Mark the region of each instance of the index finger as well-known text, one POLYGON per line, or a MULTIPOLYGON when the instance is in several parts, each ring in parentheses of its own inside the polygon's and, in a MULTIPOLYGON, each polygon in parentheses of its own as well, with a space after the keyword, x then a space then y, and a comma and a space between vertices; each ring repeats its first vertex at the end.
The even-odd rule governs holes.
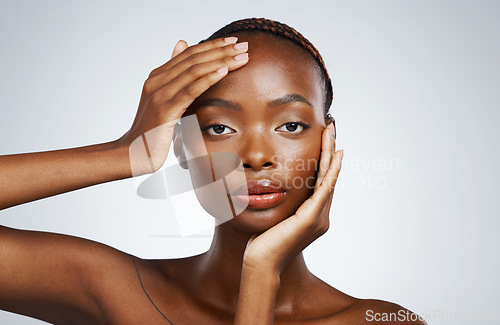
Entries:
POLYGON ((314 190, 316 190, 321 184, 329 168, 332 157, 332 153, 334 152, 335 148, 335 143, 333 131, 333 124, 330 122, 323 132, 322 137, 322 146, 321 150, 319 167, 317 180, 316 181, 314 190), (333 145, 333 150, 331 149, 333 145))

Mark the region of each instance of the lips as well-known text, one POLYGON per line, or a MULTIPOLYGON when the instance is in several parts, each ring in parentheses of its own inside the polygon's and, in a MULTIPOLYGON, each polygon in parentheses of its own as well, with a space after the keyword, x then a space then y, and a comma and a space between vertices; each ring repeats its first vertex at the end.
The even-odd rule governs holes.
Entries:
POLYGON ((277 205, 286 197, 286 191, 278 184, 268 179, 261 179, 259 180, 252 180, 247 182, 246 186, 241 187, 233 193, 233 198, 239 203, 250 209, 267 209, 277 205))

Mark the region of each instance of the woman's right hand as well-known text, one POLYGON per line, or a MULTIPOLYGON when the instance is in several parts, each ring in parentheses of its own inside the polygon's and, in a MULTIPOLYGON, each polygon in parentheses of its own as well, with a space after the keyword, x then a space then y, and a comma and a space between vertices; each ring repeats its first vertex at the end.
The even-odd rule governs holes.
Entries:
POLYGON ((136 117, 130 130, 120 138, 111 142, 82 147, 34 153, 0 156, 0 210, 6 208, 47 197, 98 184, 157 171, 164 163, 169 150, 175 125, 192 102, 207 89, 225 76, 230 71, 238 68, 248 63, 247 49, 248 45, 244 43, 235 44, 237 40, 234 36, 207 42, 189 47, 183 40, 177 43, 171 60, 151 72, 145 83, 136 117))
POLYGON ((210 41, 189 47, 185 41, 179 41, 175 46, 171 60, 152 71, 144 85, 138 110, 131 129, 118 140, 119 145, 129 147, 133 176, 155 172, 162 166, 166 159, 172 139, 174 127, 186 110, 196 98, 221 79, 230 71, 241 67, 248 62, 248 42, 237 43, 237 37, 228 37, 210 41))

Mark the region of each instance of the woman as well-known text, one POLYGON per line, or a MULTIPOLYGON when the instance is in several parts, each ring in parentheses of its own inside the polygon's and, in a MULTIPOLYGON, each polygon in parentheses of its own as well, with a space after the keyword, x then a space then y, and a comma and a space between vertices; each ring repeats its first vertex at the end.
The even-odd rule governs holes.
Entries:
MULTIPOLYGON (((229 24, 200 44, 190 47, 182 40, 175 46, 171 60, 153 71, 145 83, 137 114, 130 130, 116 141, 80 148, 0 157, 1 209, 96 184, 156 172, 165 161, 171 141, 181 165, 189 169, 194 184, 215 180, 213 162, 208 170, 191 159, 193 147, 202 146, 212 158, 216 152, 229 152, 239 155, 246 180, 246 185, 228 193, 233 217, 216 227, 213 242, 208 252, 197 256, 173 260, 142 260, 96 242, 64 235, 18 230, 0 226, 0 308, 58 324, 290 324, 359 324, 371 321, 386 323, 425 323, 402 307, 382 301, 357 299, 340 292, 312 275, 305 265, 302 250, 327 230, 334 185, 339 174, 343 152, 335 150, 335 129, 332 118, 327 114, 332 101, 331 82, 319 53, 305 38, 289 26, 265 19, 246 19, 229 24), (181 117, 197 117, 200 130, 176 126, 181 117), (187 145, 189 134, 201 131, 203 141, 187 145), (133 147, 143 141, 146 155, 136 155, 133 147)), ((203 206, 212 199, 198 195, 203 206)))

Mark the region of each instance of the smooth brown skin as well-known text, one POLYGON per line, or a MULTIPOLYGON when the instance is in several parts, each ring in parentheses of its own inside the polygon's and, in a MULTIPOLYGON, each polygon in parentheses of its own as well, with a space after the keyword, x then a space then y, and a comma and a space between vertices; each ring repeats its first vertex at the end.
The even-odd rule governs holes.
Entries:
MULTIPOLYGON (((323 93, 319 74, 312 60, 305 51, 291 44, 263 35, 248 37, 240 34, 240 41, 249 41, 250 60, 235 61, 233 57, 247 49, 236 50, 221 39, 188 48, 182 40, 176 46, 173 59, 152 72, 145 84, 137 116, 130 131, 116 141, 100 145, 50 152, 0 157, 0 192, 0 209, 75 189, 131 176, 128 160, 128 146, 138 136, 155 127, 167 124, 156 146, 150 149, 155 171, 164 162, 173 135, 173 125, 189 107, 187 114, 196 113, 202 128, 213 122, 231 127, 231 134, 215 135, 203 132, 207 151, 231 151, 241 155, 248 179, 273 177, 284 184, 286 179, 315 177, 315 168, 299 170, 295 164, 302 159, 322 159, 315 188, 286 186, 286 198, 276 207, 262 211, 248 210, 232 220, 216 228, 213 242, 208 252, 197 256, 174 260, 143 260, 135 258, 145 288, 157 307, 175 324, 348 324, 383 323, 366 321, 366 310, 371 309, 377 312, 398 312, 403 307, 382 301, 355 299, 333 288, 310 273, 305 264, 301 251, 327 230, 329 225, 329 211, 336 179, 340 170, 341 152, 335 150, 332 126, 328 127, 323 114, 323 93), (288 94, 301 94, 311 105, 295 101, 268 109, 269 102, 288 94), (201 105, 211 97, 239 104, 241 111, 237 112, 215 105, 201 105), (282 124, 298 121, 309 124, 309 128, 295 134, 283 132, 282 124), (216 74, 216 70, 227 65, 231 73, 216 74), (36 173, 43 167, 45 174, 36 173)), ((167 324, 165 320, 144 294, 129 255, 102 244, 69 236, 0 227, 0 308, 59 324, 167 324)), ((144 163, 144 173, 151 172, 149 161, 144 163)), ((179 144, 182 140, 177 133, 173 142, 179 144)))

